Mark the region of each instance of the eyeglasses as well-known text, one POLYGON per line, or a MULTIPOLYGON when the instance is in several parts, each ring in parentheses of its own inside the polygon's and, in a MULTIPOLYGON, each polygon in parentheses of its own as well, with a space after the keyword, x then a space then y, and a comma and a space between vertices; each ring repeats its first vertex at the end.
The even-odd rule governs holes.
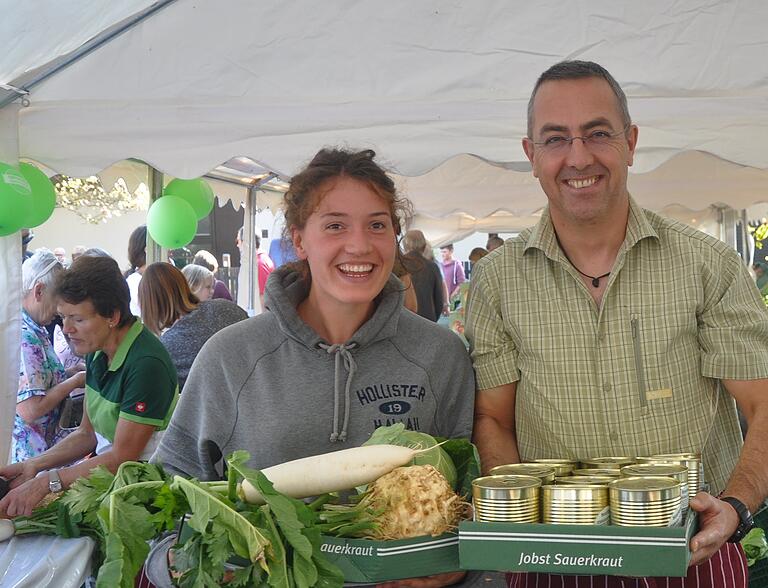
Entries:
POLYGON ((628 125, 621 130, 612 133, 605 130, 596 130, 585 136, 568 137, 560 135, 553 135, 548 137, 543 141, 538 142, 534 141, 534 145, 538 146, 548 153, 558 153, 567 151, 571 146, 574 140, 580 139, 584 146, 591 150, 598 150, 604 147, 615 144, 618 138, 625 134, 629 127, 628 125))

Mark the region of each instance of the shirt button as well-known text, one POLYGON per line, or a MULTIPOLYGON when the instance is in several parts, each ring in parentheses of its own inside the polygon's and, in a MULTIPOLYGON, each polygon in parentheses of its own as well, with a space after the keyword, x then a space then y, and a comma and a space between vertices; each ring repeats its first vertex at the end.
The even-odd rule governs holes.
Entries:
POLYGON ((603 386, 603 390, 606 392, 610 392, 612 390, 612 386, 610 382, 604 382, 603 386))

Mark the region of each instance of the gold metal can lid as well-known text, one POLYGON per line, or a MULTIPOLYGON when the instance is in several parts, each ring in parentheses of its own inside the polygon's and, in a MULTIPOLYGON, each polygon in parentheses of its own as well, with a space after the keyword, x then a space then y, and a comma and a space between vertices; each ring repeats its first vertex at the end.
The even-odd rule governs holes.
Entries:
POLYGON ((664 501, 668 499, 681 498, 681 483, 674 478, 658 476, 654 477, 648 477, 626 477, 615 480, 609 484, 609 489, 611 502, 642 502, 664 501))
POLYGON ((530 498, 538 494, 542 483, 539 478, 531 476, 521 475, 496 475, 477 478, 472 482, 473 498, 489 499, 487 498, 506 499, 530 498))
POLYGON ((489 475, 524 475, 537 477, 541 479, 544 483, 553 481, 555 477, 555 468, 547 465, 534 463, 518 463, 496 466, 490 470, 489 475))
POLYGON ((530 463, 538 463, 543 465, 547 465, 554 468, 556 476, 564 476, 569 474, 573 470, 578 467, 578 462, 574 460, 564 459, 545 458, 543 459, 537 459, 530 463))
POLYGON ((606 485, 617 478, 615 476, 597 475, 584 476, 580 475, 581 476, 567 476, 554 479, 556 484, 571 485, 606 485))
POLYGON ((688 475, 688 469, 686 466, 672 463, 640 463, 621 467, 621 475, 625 477, 638 476, 642 477, 653 476, 667 476, 676 478, 683 483, 687 483, 688 475))
POLYGON ((604 456, 581 460, 582 469, 591 469, 595 468, 612 469, 618 469, 623 466, 632 464, 636 462, 635 458, 627 456, 604 456))
POLYGON ((572 476, 594 476, 592 475, 609 476, 616 478, 621 475, 619 468, 581 468, 573 470, 572 476))
POLYGON ((701 461, 701 453, 686 452, 682 452, 678 453, 655 454, 649 457, 654 458, 680 460, 694 460, 701 461))

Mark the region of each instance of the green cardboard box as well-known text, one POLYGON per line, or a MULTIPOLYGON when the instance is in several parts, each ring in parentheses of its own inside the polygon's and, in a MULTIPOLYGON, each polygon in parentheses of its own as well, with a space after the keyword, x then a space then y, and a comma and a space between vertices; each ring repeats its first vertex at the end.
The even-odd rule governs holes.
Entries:
POLYGON ((324 536, 321 550, 327 558, 342 570, 346 582, 363 583, 374 583, 392 580, 424 576, 460 570, 459 555, 459 537, 454 533, 447 533, 437 537, 427 536, 400 540, 380 541, 361 539, 346 539, 324 536))
POLYGON ((586 575, 653 576, 684 577, 691 557, 688 543, 699 527, 696 513, 689 510, 683 527, 625 527, 617 526, 496 523, 467 521, 461 523, 459 529, 459 548, 461 568, 469 570, 520 571, 586 575))
MULTIPOLYGON (((375 583, 399 579, 418 577, 460 570, 459 555, 459 536, 455 533, 447 533, 436 537, 426 536, 399 540, 379 541, 363 539, 346 539, 323 535, 321 550, 326 558, 340 568, 344 575, 345 581, 349 583, 375 583)), ((193 531, 184 523, 188 515, 182 521, 178 536, 178 542, 182 544, 189 538, 193 531)), ((247 565, 246 561, 234 555, 228 562, 234 566, 247 565)))

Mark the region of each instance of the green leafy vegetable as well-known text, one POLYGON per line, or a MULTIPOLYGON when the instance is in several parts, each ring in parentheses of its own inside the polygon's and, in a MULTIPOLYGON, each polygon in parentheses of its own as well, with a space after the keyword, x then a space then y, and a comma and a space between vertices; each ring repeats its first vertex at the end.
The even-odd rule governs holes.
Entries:
POLYGON ((225 498, 210 491, 197 482, 183 478, 175 475, 171 488, 182 491, 185 495, 193 515, 187 523, 200 534, 206 534, 209 521, 214 521, 226 530, 235 553, 251 562, 263 561, 264 555, 264 548, 269 542, 260 531, 255 527, 240 513, 235 510, 233 505, 225 498))
POLYGON ((462 438, 456 438, 443 441, 443 439, 435 439, 443 442, 440 447, 449 455, 455 466, 457 474, 457 480, 453 487, 458 494, 466 497, 470 497, 472 493, 472 481, 481 476, 481 467, 479 455, 475 446, 468 439, 462 438))
POLYGON ((757 561, 768 557, 768 543, 766 539, 765 531, 761 528, 757 527, 751 530, 740 542, 745 552, 747 559, 748 566, 752 566, 757 561))
POLYGON ((456 467, 446 451, 438 445, 438 441, 433 437, 425 433, 405 429, 404 423, 397 423, 390 426, 380 427, 375 430, 371 436, 363 445, 372 445, 389 444, 407 447, 414 449, 434 449, 419 454, 413 458, 411 465, 432 465, 446 478, 451 486, 455 487, 457 480, 456 467))

